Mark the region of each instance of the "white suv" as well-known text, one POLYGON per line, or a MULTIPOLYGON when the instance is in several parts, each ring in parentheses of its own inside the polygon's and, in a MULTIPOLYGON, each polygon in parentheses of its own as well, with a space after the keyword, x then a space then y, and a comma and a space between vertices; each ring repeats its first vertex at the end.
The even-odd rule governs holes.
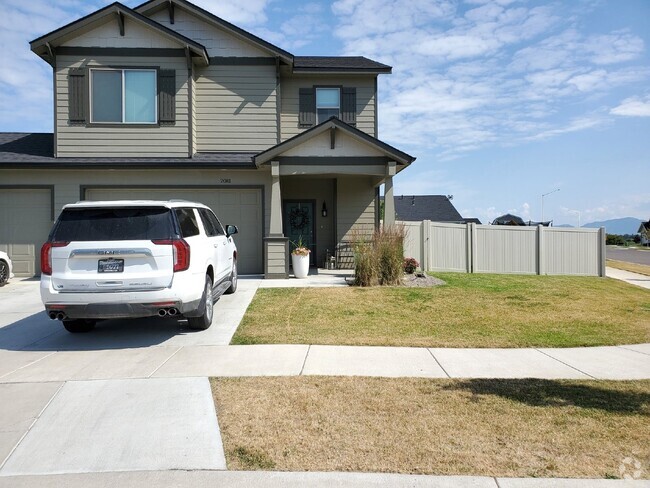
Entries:
POLYGON ((223 227, 211 209, 200 203, 173 201, 125 201, 81 202, 64 207, 41 251, 41 297, 49 318, 61 320, 69 332, 88 332, 98 320, 114 318, 131 318, 153 316, 175 316, 187 318, 190 328, 207 329, 212 321, 214 301, 223 293, 234 293, 237 287, 237 250, 232 237, 238 231, 234 225, 223 227))

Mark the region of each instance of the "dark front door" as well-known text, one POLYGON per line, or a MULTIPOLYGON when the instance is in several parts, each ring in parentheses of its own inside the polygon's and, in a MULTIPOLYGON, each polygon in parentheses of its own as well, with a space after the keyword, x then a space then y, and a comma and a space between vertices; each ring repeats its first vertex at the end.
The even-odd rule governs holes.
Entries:
POLYGON ((315 244, 316 240, 315 235, 315 201, 311 200, 301 201, 289 200, 285 200, 283 204, 283 224, 285 236, 289 238, 290 251, 292 251, 300 241, 311 250, 310 259, 310 265, 315 265, 316 253, 315 244))

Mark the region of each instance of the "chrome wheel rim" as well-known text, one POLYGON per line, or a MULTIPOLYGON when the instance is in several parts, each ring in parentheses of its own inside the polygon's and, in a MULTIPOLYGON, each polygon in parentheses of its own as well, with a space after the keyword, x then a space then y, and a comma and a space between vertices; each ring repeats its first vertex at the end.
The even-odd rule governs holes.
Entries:
POLYGON ((0 283, 4 283, 8 278, 8 266, 3 262, 1 263, 0 264, 0 283))
POLYGON ((213 313, 213 305, 212 294, 211 283, 208 281, 206 284, 206 291, 205 289, 206 297, 206 307, 205 311, 206 317, 211 324, 213 313))
POLYGON ((232 285, 235 286, 236 286, 238 278, 237 270, 237 266, 236 261, 233 265, 232 276, 232 285))

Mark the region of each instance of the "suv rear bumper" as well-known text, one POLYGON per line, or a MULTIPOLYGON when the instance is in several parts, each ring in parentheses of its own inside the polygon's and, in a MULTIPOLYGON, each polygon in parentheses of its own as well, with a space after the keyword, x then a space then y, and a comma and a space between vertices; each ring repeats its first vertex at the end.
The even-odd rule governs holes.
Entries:
POLYGON ((191 315, 197 312, 203 293, 203 287, 192 286, 184 280, 179 280, 172 287, 153 291, 135 291, 92 293, 60 293, 52 288, 50 276, 42 275, 41 280, 41 297, 48 317, 53 312, 57 314, 62 313, 68 319, 98 319, 137 318, 159 316, 161 310, 175 309, 178 317, 185 314, 191 315))

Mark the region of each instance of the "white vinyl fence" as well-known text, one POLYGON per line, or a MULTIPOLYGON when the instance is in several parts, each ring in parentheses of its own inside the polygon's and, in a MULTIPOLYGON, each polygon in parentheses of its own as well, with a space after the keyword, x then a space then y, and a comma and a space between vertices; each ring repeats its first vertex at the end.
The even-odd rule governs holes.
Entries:
POLYGON ((474 273, 500 273, 605 276, 605 229, 537 227, 455 224, 422 221, 418 222, 398 222, 405 226, 406 234, 404 254, 417 260, 424 271, 454 271, 474 273))

